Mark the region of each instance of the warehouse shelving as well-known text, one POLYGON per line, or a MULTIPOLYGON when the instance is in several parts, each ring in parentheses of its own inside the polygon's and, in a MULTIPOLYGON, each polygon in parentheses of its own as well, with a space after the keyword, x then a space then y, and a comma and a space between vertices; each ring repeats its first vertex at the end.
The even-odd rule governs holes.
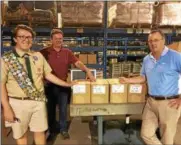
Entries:
MULTIPOLYGON (((60 29, 64 32, 64 41, 68 41, 73 40, 68 37, 75 37, 75 41, 80 42, 84 40, 83 37, 89 37, 88 41, 94 40, 95 41, 93 46, 83 46, 67 47, 74 52, 90 52, 88 53, 95 52, 93 53, 103 52, 103 46, 95 46, 97 45, 99 40, 96 38, 100 37, 99 38, 103 37, 103 29, 101 28, 95 28, 94 30, 90 28, 81 28, 83 29, 75 28, 62 28, 64 29, 60 29)), ((3 46, 3 42, 6 41, 7 41, 11 42, 12 38, 12 32, 11 32, 13 28, 11 27, 3 27, 2 26, 1 31, 3 35, 2 40, 2 49, 1 53, 3 53, 12 49, 14 47, 12 46, 3 46)), ((50 33, 51 29, 47 28, 35 28, 34 30, 36 33, 36 37, 34 41, 36 42, 41 41, 49 41, 50 39, 50 33)), ((103 64, 86 64, 88 67, 98 69, 104 69, 103 64)), ((34 50, 39 50, 43 48, 45 46, 40 45, 36 45, 34 44, 32 48, 34 50)), ((103 38, 102 39, 101 41, 103 41, 103 38)))
POLYGON ((96 52, 94 51, 98 52, 101 51, 99 52, 103 51, 103 48, 99 47, 94 47, 91 46, 87 47, 69 47, 69 49, 70 49, 74 52, 96 52))
MULTIPOLYGON (((98 64, 94 65, 88 65, 88 66, 96 68, 103 68, 104 70, 104 77, 106 77, 106 69, 107 71, 106 65, 109 58, 119 58, 122 60, 127 60, 128 57, 136 57, 140 58, 141 56, 142 58, 146 55, 133 55, 127 54, 128 49, 129 50, 142 50, 147 49, 148 51, 148 47, 147 45, 143 46, 131 46, 127 45, 128 41, 135 41, 135 39, 142 39, 146 41, 148 29, 144 30, 145 29, 139 30, 143 33, 137 33, 136 31, 129 29, 131 28, 125 29, 119 29, 99 28, 63 28, 62 30, 64 33, 66 42, 69 39, 65 37, 67 36, 77 37, 75 41, 81 41, 81 37, 85 37, 86 36, 91 38, 91 37, 95 39, 95 42, 97 37, 102 38, 100 41, 104 41, 104 46, 96 46, 76 47, 68 47, 74 52, 102 52, 103 54, 103 63, 102 65, 98 64), (115 54, 117 55, 111 54, 106 54, 107 49, 108 50, 121 50, 125 52, 124 54, 115 54), (124 41, 124 45, 110 46, 108 45, 108 41, 115 41, 119 44, 124 41)), ((51 29, 47 28, 35 28, 34 30, 36 31, 37 35, 36 41, 37 40, 41 41, 43 36, 44 40, 49 40, 49 36, 51 29)), ((171 30, 163 29, 165 31, 166 35, 167 44, 169 44, 173 41, 177 41, 181 40, 181 38, 180 34, 176 34, 174 30, 172 32, 171 30)), ((2 40, 3 41, 11 41, 11 32, 12 28, 8 27, 2 27, 1 30, 3 35, 2 40)), ((12 47, 2 47, 2 51, 0 52, 4 53, 4 51, 8 51, 12 49, 12 47)), ((38 50, 43 47, 41 46, 36 45, 36 50, 38 50)))
MULTIPOLYGON (((126 61, 130 59, 137 58, 142 58, 146 55, 139 54, 137 55, 127 54, 128 50, 144 50, 144 49, 148 50, 148 46, 147 45, 141 46, 129 46, 128 43, 130 41, 135 41, 135 39, 143 39, 145 42, 148 34, 144 33, 134 33, 127 33, 130 32, 130 28, 128 29, 113 29, 103 28, 105 29, 99 28, 101 29, 95 28, 82 28, 82 30, 75 28, 65 28, 61 30, 63 30, 65 37, 65 40, 68 41, 68 39, 66 36, 71 36, 76 37, 75 41, 81 41, 81 37, 84 36, 82 37, 88 36, 94 38, 96 41, 96 37, 103 38, 99 41, 104 41, 104 46, 95 46, 75 47, 68 47, 74 52, 102 52, 103 54, 102 53, 103 64, 87 65, 89 67, 97 69, 100 68, 100 69, 104 69, 104 76, 106 79, 107 62, 109 61, 106 59, 114 58, 118 58, 122 61, 126 61), (115 50, 122 51, 125 53, 123 54, 107 54, 105 53, 109 50, 115 50), (118 44, 124 43, 124 45, 122 45, 112 46, 108 45, 108 41, 114 41, 118 42, 118 44)), ((49 40, 49 36, 51 29, 45 28, 35 28, 36 33, 38 34, 36 40, 41 41, 43 35, 44 41, 49 40)), ((2 30, 3 38, 2 36, 2 41, 11 41, 11 32, 12 28, 4 27, 2 27, 1 32, 2 30)), ((174 32, 172 33, 168 33, 166 34, 167 44, 169 44, 173 41, 177 41, 181 40, 181 38, 180 34, 175 34, 174 32)), ((12 47, 2 47, 1 53, 4 53, 4 51, 8 51, 12 49, 12 47)), ((38 50, 42 48, 42 46, 34 45, 34 50, 38 50)), ((101 57, 101 55, 98 56, 101 57)), ((99 42, 94 42, 97 43, 99 42)))
MULTIPOLYGON (((120 62, 121 61, 134 60, 138 58, 138 59, 142 59, 146 54, 129 54, 128 51, 140 50, 148 52, 148 50, 149 50, 147 45, 138 45, 130 46, 128 42, 133 41, 142 40, 146 42, 147 37, 149 32, 150 32, 150 28, 108 28, 107 25, 107 18, 108 12, 107 1, 105 1, 104 4, 104 23, 102 28, 61 28, 61 29, 64 33, 64 41, 70 41, 69 37, 75 37, 74 41, 80 42, 85 41, 89 41, 89 46, 77 46, 79 45, 67 47, 69 48, 74 52, 83 52, 92 53, 90 52, 96 53, 98 57, 102 59, 102 64, 88 65, 89 67, 102 68, 104 73, 104 78, 106 78, 107 64, 109 59, 114 58, 118 58, 120 62), (112 51, 110 50, 122 51, 121 54, 107 54, 107 51, 112 51), (118 44, 113 46, 107 44, 111 41, 115 42, 118 44), (98 43, 100 42, 100 41, 104 44, 100 46, 98 43), (94 41, 94 45, 91 44, 91 41, 94 41)), ((169 44, 173 41, 177 41, 181 40, 181 28, 170 27, 168 28, 161 28, 166 35, 166 43, 169 44)), ((50 39, 49 35, 51 30, 50 28, 44 28, 38 27, 34 29, 37 35, 35 41, 42 41, 42 37, 40 36, 47 37, 43 41, 49 40, 50 39)), ((7 36, 11 36, 11 33, 12 27, 2 27, 1 29, 2 35, 3 33, 2 41, 11 41, 12 38, 10 38, 7 36), (7 37, 9 38, 7 40, 6 37, 7 37)), ((6 51, 11 49, 13 47, 2 47, 2 54, 6 49, 6 51)), ((44 46, 42 46, 34 45, 35 50, 38 50, 44 46)))

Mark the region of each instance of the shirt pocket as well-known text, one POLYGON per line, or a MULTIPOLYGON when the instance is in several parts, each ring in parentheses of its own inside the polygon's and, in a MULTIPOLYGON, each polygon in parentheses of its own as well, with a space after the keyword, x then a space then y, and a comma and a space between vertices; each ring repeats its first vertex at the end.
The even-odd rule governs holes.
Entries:
POLYGON ((36 66, 35 67, 35 79, 42 78, 43 78, 43 67, 39 65, 38 65, 36 66))

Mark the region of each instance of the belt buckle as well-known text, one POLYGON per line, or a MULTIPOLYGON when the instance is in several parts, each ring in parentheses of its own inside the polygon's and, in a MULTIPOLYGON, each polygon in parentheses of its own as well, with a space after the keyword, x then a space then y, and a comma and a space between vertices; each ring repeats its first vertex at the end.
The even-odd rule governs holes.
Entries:
POLYGON ((22 97, 22 100, 24 100, 24 97, 22 97))
POLYGON ((165 96, 164 95, 165 100, 167 100, 169 99, 165 96))

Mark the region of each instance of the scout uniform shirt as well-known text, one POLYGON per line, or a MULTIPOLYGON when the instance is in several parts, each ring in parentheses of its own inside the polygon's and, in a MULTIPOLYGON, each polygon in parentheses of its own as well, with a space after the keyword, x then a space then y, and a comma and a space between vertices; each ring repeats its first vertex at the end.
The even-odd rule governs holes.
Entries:
MULTIPOLYGON (((44 76, 45 76, 50 73, 51 73, 52 70, 47 62, 41 53, 37 52, 30 51, 26 53, 30 54, 29 55, 31 68, 33 81, 35 86, 39 92, 45 91, 44 90, 44 86, 43 82, 44 76)), ((21 98, 28 97, 20 87, 12 74, 9 70, 7 65, 1 57, 1 83, 6 84, 6 88, 7 90, 8 96, 15 97, 19 97, 21 98)), ((27 71, 25 63, 25 58, 23 58, 25 52, 19 51, 21 50, 16 50, 17 54, 21 57, 17 57, 19 61, 24 67, 25 71, 26 69, 27 71)))

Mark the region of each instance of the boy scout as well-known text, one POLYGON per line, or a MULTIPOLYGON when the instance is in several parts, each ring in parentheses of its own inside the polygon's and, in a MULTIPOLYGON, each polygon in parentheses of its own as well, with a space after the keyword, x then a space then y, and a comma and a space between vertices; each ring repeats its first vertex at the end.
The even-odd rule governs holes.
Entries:
POLYGON ((2 104, 4 113, 5 121, 12 123, 13 136, 16 140, 17 144, 21 144, 26 145, 27 143, 27 131, 29 126, 30 131, 34 132, 34 139, 36 144, 45 144, 45 131, 48 128, 47 123, 47 116, 45 102, 46 102, 46 98, 44 94, 43 80, 44 78, 51 82, 61 86, 70 87, 74 84, 73 83, 69 84, 59 79, 51 73, 52 70, 42 55, 38 52, 34 52, 30 51, 32 44, 34 36, 35 36, 33 30, 29 27, 25 25, 18 25, 14 31, 14 36, 15 46, 13 50, 3 55, 1 59, 1 80, 2 104))

